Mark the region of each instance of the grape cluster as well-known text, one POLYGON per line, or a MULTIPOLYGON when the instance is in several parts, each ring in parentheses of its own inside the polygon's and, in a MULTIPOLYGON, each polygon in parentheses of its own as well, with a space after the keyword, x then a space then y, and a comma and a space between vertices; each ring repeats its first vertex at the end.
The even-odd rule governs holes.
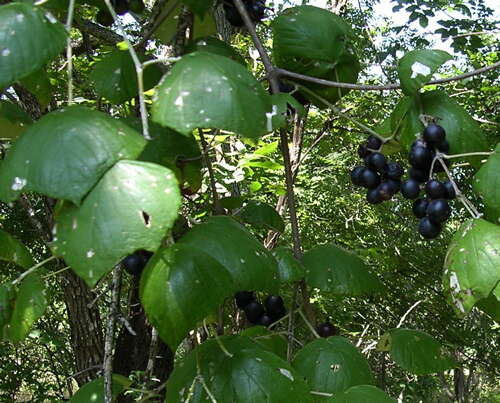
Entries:
POLYGON ((358 149, 358 154, 365 162, 364 166, 357 166, 351 172, 351 180, 354 185, 364 187, 368 189, 366 198, 369 203, 376 204, 389 200, 400 190, 401 184, 401 180, 404 170, 399 163, 395 162, 387 161, 386 157, 380 152, 383 143, 381 139, 375 136, 371 135, 365 144, 361 144, 358 149))
POLYGON ((270 295, 266 297, 264 304, 260 303, 257 299, 254 292, 250 291, 240 291, 235 294, 235 301, 238 308, 244 311, 247 319, 250 323, 267 327, 278 320, 285 316, 286 312, 283 299, 279 296, 270 295))
POLYGON ((121 262, 125 271, 132 275, 140 275, 153 253, 145 250, 139 250, 124 258, 121 262))
MULTIPOLYGON (((252 21, 256 23, 260 22, 265 16, 265 12, 266 8, 265 4, 265 0, 243 0, 246 9, 252 21)), ((223 6, 226 18, 230 24, 236 27, 241 27, 245 24, 232 0, 224 0, 223 6)))
POLYGON ((414 201, 412 210, 414 215, 420 219, 418 231, 424 238, 429 239, 437 237, 441 231, 441 224, 451 216, 451 209, 448 202, 456 197, 455 187, 450 180, 442 181, 430 178, 434 172, 442 171, 443 167, 440 161, 433 162, 436 158, 436 152, 449 152, 449 145, 444 128, 432 122, 424 130, 421 138, 415 140, 411 146, 408 160, 411 166, 409 173, 409 179, 404 182, 401 187, 401 192, 404 197, 414 201), (418 198, 421 192, 423 187, 426 197, 418 198))

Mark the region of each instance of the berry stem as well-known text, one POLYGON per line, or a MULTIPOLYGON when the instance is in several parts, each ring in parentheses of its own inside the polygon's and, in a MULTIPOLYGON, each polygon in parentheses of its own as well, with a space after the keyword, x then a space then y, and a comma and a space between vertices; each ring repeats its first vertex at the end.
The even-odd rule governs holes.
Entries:
POLYGON ((309 321, 304 314, 300 308, 298 311, 299 314, 302 318, 311 332, 316 338, 320 338, 320 337, 317 332, 309 321))
POLYGON ((492 152, 478 152, 466 153, 449 155, 445 154, 440 154, 441 157, 446 159, 450 159, 463 157, 474 156, 489 156, 493 154, 494 154, 493 150, 492 152))

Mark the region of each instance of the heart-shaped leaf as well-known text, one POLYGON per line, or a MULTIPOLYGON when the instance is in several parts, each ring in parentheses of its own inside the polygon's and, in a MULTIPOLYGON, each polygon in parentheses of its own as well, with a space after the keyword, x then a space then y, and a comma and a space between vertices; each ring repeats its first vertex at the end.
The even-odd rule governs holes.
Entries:
MULTIPOLYGON (((137 96, 139 92, 138 87, 137 74, 133 60, 127 50, 115 50, 105 56, 95 64, 93 70, 90 75, 90 79, 93 81, 97 94, 116 104, 120 104, 137 96)), ((144 90, 148 90, 156 85, 160 80, 162 75, 161 70, 155 65, 147 67, 144 71, 143 76, 144 90)))
POLYGON ((273 114, 271 110, 270 97, 250 73, 240 64, 228 58, 207 52, 194 52, 186 55, 172 67, 171 71, 165 75, 156 91, 152 111, 153 120, 165 126, 171 127, 181 133, 188 135, 196 128, 215 128, 232 131, 247 137, 258 137, 273 130, 272 120, 273 114))
POLYGON ((203 18, 208 11, 212 6, 214 2, 214 0, 182 0, 183 3, 188 6, 191 11, 200 17, 203 18))
POLYGON ((63 257, 69 266, 92 287, 124 257, 140 249, 155 251, 160 245, 161 241, 175 221, 180 203, 180 194, 174 174, 166 168, 156 164, 134 161, 120 161, 113 166, 101 179, 84 200, 80 207, 65 202, 58 208, 52 248, 55 254, 63 257))
POLYGON ((500 299, 498 299, 494 296, 500 294, 500 284, 495 288, 499 290, 494 290, 487 298, 479 300, 476 304, 475 307, 479 309, 491 317, 495 321, 500 323, 500 299))
POLYGON ((15 139, 21 135, 30 124, 32 124, 32 119, 18 106, 8 101, 0 101, 0 131, 3 138, 15 139))
POLYGON ((359 385, 350 388, 343 392, 336 394, 335 396, 325 400, 325 403, 360 403, 364 402, 383 403, 396 403, 396 400, 387 395, 384 391, 374 386, 370 385, 359 385))
POLYGON ((332 71, 346 48, 347 38, 350 34, 350 28, 340 17, 322 8, 304 5, 287 9, 272 22, 273 38, 273 54, 276 65, 289 70, 318 77, 322 77, 332 71))
POLYGON ((174 403, 189 401, 193 403, 206 402, 209 398, 207 390, 211 395, 212 401, 223 402, 257 402, 261 403, 288 402, 299 402, 304 403, 313 402, 308 387, 290 364, 272 353, 261 348, 247 337, 241 336, 223 336, 218 340, 225 348, 227 352, 223 352, 216 340, 212 339, 202 344, 192 351, 183 361, 182 365, 176 367, 168 380, 166 401, 174 403))
POLYGON ((198 51, 202 51, 212 53, 229 58, 245 66, 246 66, 245 60, 232 46, 225 42, 216 38, 212 37, 204 37, 196 40, 187 45, 184 51, 186 53, 190 53, 198 51))
POLYGON ((66 32, 64 26, 57 21, 53 16, 43 14, 41 9, 25 3, 16 2, 0 6, 0 90, 16 81, 38 70, 58 55, 64 48, 66 44, 66 32))
POLYGON ((30 252, 21 242, 14 238, 8 233, 0 229, 0 260, 4 260, 6 261, 15 263, 24 268, 28 268, 34 265, 34 262, 30 252))
POLYGON ((14 308, 15 300, 15 290, 11 284, 0 284, 0 341, 4 338, 8 339, 7 329, 5 329, 10 322, 14 308))
POLYGON ((413 374, 422 375, 437 373, 453 368, 456 364, 453 360, 443 354, 441 344, 428 334, 420 331, 400 328, 390 331, 387 340, 391 357, 400 367, 413 374))
POLYGON ((493 223, 500 225, 500 143, 496 148, 494 154, 491 155, 486 162, 476 174, 473 181, 473 188, 482 198, 484 205, 484 209, 487 219, 493 223))
MULTIPOLYGON (((105 401, 104 392, 104 378, 100 377, 82 386, 72 397, 68 403, 82 403, 103 402, 105 401)), ((121 375, 113 374, 112 377, 112 395, 114 399, 130 386, 131 382, 129 379, 121 375)))
POLYGON ((19 287, 16 297, 14 307, 11 318, 10 323, 5 330, 9 338, 13 343, 17 343, 23 340, 29 333, 32 326, 44 313, 47 305, 45 294, 45 287, 44 282, 41 278, 38 273, 34 272, 24 278, 19 287))
POLYGON ((269 351, 286 360, 287 356, 287 341, 285 336, 281 334, 275 333, 271 331, 265 327, 261 326, 253 326, 248 328, 247 328, 240 332, 240 335, 249 337, 257 344, 262 348, 269 351))
POLYGON ((278 274, 280 283, 292 283, 300 280, 304 278, 306 270, 303 264, 295 258, 292 251, 289 248, 281 247, 272 250, 272 252, 278 262, 278 274))
POLYGON ((441 50, 420 49, 407 52, 399 62, 398 67, 398 73, 402 88, 404 93, 408 95, 412 95, 417 92, 424 85, 429 82, 433 75, 443 63, 453 58, 450 54, 441 50))
POLYGON ((293 366, 307 381, 313 391, 324 393, 332 393, 336 394, 356 385, 373 384, 374 381, 367 361, 356 347, 355 347, 345 338, 338 336, 334 336, 327 339, 318 339, 304 346, 297 354, 293 362, 293 366))
POLYGON ((500 300, 500 288, 496 286, 500 280, 500 226, 481 219, 471 219, 464 223, 455 234, 449 246, 444 266, 443 285, 451 300, 451 304, 457 314, 461 316, 470 311, 476 302, 489 296, 492 292, 495 297, 500 300))
POLYGON ((338 295, 344 295, 357 296, 376 292, 380 290, 382 286, 378 278, 369 271, 368 267, 360 257, 338 246, 331 244, 326 244, 314 248, 304 254, 303 263, 306 268, 306 279, 309 286, 338 295))
POLYGON ((141 153, 146 141, 136 132, 121 122, 103 113, 79 106, 59 110, 46 115, 34 124, 23 134, 9 151, 0 173, 0 200, 7 202, 13 201, 23 192, 34 191, 55 198, 69 200, 76 204, 80 203, 82 199, 99 180, 106 171, 121 159, 135 159, 141 153))
POLYGON ((253 200, 249 200, 237 214, 237 216, 243 221, 249 224, 254 225, 260 228, 265 228, 283 233, 285 226, 283 219, 273 207, 263 202, 253 200))
POLYGON ((274 291, 276 283, 276 262, 270 253, 244 228, 231 218, 219 216, 210 218, 207 222, 196 226, 171 247, 162 249, 155 254, 148 264, 141 278, 141 301, 150 321, 158 330, 160 337, 174 348, 198 322, 214 311, 226 298, 243 289, 260 290, 264 289, 274 291))

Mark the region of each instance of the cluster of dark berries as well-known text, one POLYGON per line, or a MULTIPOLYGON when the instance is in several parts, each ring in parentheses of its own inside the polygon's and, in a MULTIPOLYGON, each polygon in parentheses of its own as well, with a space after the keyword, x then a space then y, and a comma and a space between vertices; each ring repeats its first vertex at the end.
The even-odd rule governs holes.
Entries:
POLYGON ((240 291, 235 294, 236 305, 245 312, 246 318, 250 323, 267 327, 278 320, 285 316, 286 312, 283 300, 280 296, 268 295, 263 304, 258 301, 253 291, 240 291))
MULTIPOLYGON (((246 9, 251 19, 255 23, 259 23, 265 16, 265 12, 266 8, 265 4, 265 0, 243 0, 246 9)), ((226 18, 230 24, 236 27, 241 27, 245 24, 233 1, 231 0, 224 0, 223 6, 226 18)))
POLYGON ((129 274, 134 275, 140 275, 153 253, 145 250, 139 250, 124 258, 121 263, 123 267, 129 274))
POLYGON ((354 185, 364 187, 368 190, 366 198, 369 203, 376 204, 389 200, 400 190, 401 184, 400 180, 404 172, 404 170, 399 163, 395 162, 387 161, 386 157, 380 152, 383 143, 381 139, 375 136, 370 135, 365 144, 361 144, 358 149, 358 154, 365 162, 364 166, 357 166, 351 172, 351 180, 354 185))
POLYGON ((439 160, 435 162, 433 172, 430 171, 437 151, 445 153, 449 151, 449 144, 446 139, 446 132, 441 126, 431 123, 424 129, 422 138, 416 140, 411 146, 409 157, 410 168, 409 173, 409 179, 404 182, 401 187, 401 192, 404 197, 411 200, 415 200, 413 204, 413 213, 420 221, 418 229, 420 234, 427 239, 432 239, 439 235, 442 223, 450 217, 451 209, 447 200, 455 199, 456 193, 453 185, 449 180, 441 181, 434 179, 430 179, 432 173, 444 170, 439 160), (418 198, 423 187, 426 197, 418 198))
POLYGON ((321 324, 316 329, 319 336, 325 338, 338 334, 338 330, 330 322, 326 322, 321 324))
MULTIPOLYGON (((117 14, 120 15, 126 14, 128 12, 132 12, 138 14, 143 14, 145 7, 143 0, 112 0, 111 2, 114 9, 117 14)), ((96 21, 101 25, 105 26, 109 26, 113 24, 114 20, 111 14, 107 8, 101 8, 98 13, 96 17, 96 21)))

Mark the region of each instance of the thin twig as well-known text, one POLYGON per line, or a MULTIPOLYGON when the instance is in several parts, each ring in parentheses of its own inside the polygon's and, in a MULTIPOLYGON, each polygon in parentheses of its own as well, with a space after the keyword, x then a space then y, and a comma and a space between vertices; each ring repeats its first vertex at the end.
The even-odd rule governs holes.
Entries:
POLYGON ((127 319, 122 313, 118 311, 117 313, 117 317, 118 319, 123 325, 131 335, 136 336, 137 334, 132 327, 130 323, 127 319))
POLYGON ((419 305, 424 300, 419 300, 410 307, 401 318, 396 328, 400 328, 404 321, 411 311, 419 305))
POLYGON ((214 208, 215 215, 223 215, 223 209, 220 203, 217 190, 215 177, 213 168, 210 157, 208 154, 208 146, 202 129, 197 129, 200 137, 200 141, 202 146, 203 158, 209 174, 209 180, 211 188, 214 208))
POLYGON ((73 54, 72 56, 71 32, 73 20, 74 10, 75 4, 75 0, 70 0, 68 8, 68 13, 67 18, 66 25, 65 25, 68 37, 67 40, 67 49, 66 53, 67 63, 68 90, 68 105, 72 105, 73 101, 73 64, 72 60, 73 54))
POLYGON ((19 277, 12 281, 12 285, 14 285, 18 283, 24 279, 27 276, 33 272, 37 269, 49 262, 57 258, 56 256, 52 256, 48 258, 35 265, 26 271, 22 273, 19 277))
POLYGON ((44 279, 46 279, 57 275, 69 269, 71 269, 71 266, 66 266, 54 272, 48 274, 42 277, 44 279))
POLYGON ((299 314, 302 318, 311 332, 316 338, 320 338, 320 337, 317 332, 312 325, 308 320, 302 311, 302 310, 299 309, 298 312, 299 314))

